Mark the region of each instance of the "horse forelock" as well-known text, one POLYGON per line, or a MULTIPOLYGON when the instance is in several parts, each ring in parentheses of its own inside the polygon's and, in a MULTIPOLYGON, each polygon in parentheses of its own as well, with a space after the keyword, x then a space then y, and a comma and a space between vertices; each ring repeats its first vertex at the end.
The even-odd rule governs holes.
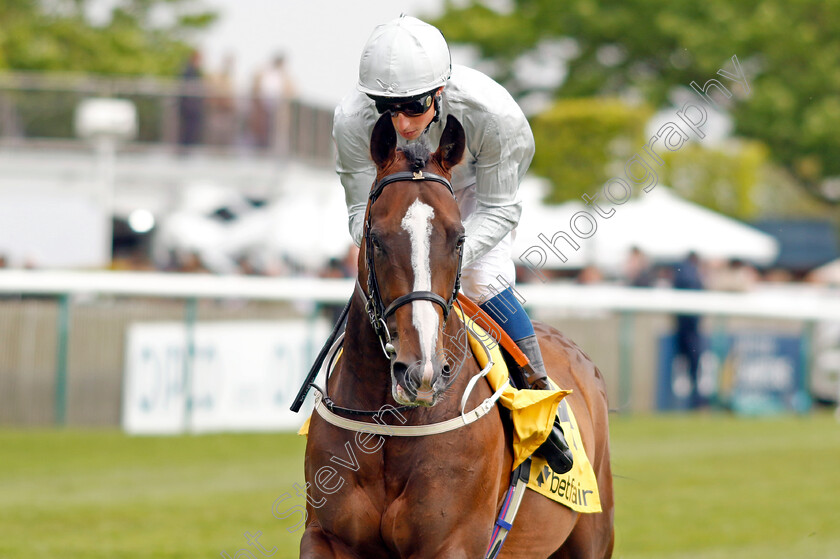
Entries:
POLYGON ((428 146, 421 142, 409 144, 399 150, 403 155, 409 166, 410 171, 415 172, 424 168, 428 163, 431 156, 431 152, 428 146))

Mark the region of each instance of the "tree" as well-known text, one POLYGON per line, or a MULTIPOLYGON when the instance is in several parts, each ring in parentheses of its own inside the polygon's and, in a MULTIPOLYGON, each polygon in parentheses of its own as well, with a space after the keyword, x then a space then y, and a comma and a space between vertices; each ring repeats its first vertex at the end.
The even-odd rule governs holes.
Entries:
POLYGON ((516 72, 517 64, 543 47, 566 39, 568 77, 550 92, 560 98, 616 94, 634 90, 656 108, 665 106, 674 87, 688 87, 692 81, 703 84, 736 55, 750 83, 749 98, 736 103, 722 103, 734 119, 736 134, 765 143, 772 158, 812 195, 827 203, 840 204, 840 133, 840 18, 840 2, 821 0, 765 0, 759 3, 710 0, 703 2, 675 2, 667 0, 576 0, 510 0, 511 10, 502 14, 474 1, 459 7, 448 0, 444 14, 434 22, 452 43, 471 43, 497 69, 494 76, 519 97, 533 90, 516 72))
POLYGON ((727 145, 710 148, 696 143, 689 143, 677 152, 663 152, 664 165, 658 170, 661 183, 672 187, 685 198, 730 216, 743 220, 755 219, 766 207, 762 207, 761 194, 766 161, 766 147, 762 143, 754 141, 730 141, 727 145))
POLYGON ((114 3, 106 22, 92 22, 89 15, 93 0, 3 0, 0 7, 0 69, 75 72, 135 75, 177 75, 191 48, 189 44, 195 33, 211 24, 217 16, 195 0, 120 0, 114 3))
POLYGON ((531 125, 538 148, 531 166, 532 171, 549 179, 553 186, 545 200, 550 203, 560 203, 587 195, 595 197, 602 184, 614 177, 621 178, 639 194, 642 185, 650 183, 670 186, 686 198, 725 214, 741 219, 750 219, 767 210, 780 214, 778 206, 771 206, 761 198, 766 179, 766 147, 758 141, 730 141, 718 146, 703 146, 696 139, 673 151, 660 148, 649 153, 642 148, 649 141, 644 135, 645 126, 653 113, 648 105, 631 105, 615 98, 560 99, 550 108, 532 118, 531 125), (653 160, 654 151, 660 161, 653 160))
POLYGON ((583 194, 592 192, 609 178, 612 164, 617 161, 628 161, 632 156, 634 151, 644 144, 643 134, 645 122, 651 115, 650 107, 633 107, 617 99, 597 98, 559 100, 549 109, 532 119, 532 128, 538 148, 530 169, 550 180, 553 187, 547 197, 547 202, 558 203, 580 198, 583 194))

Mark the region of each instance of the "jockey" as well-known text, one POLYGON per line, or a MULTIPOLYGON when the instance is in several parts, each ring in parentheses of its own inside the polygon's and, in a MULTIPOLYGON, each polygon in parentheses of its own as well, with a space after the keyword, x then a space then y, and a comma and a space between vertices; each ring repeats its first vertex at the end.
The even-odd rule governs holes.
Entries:
MULTIPOLYGON (((453 115, 461 122, 466 134, 465 158, 454 168, 451 182, 457 198, 466 233, 463 255, 461 283, 463 292, 492 316, 528 357, 535 372, 526 379, 531 389, 548 389, 547 376, 533 325, 512 289, 515 279, 515 269, 512 257, 512 232, 519 222, 522 207, 516 193, 535 153, 534 139, 527 120, 517 103, 502 86, 478 71, 451 63, 448 45, 438 29, 413 17, 402 16, 374 29, 362 52, 357 88, 343 99, 335 111, 333 135, 337 150, 336 168, 345 191, 351 235, 357 245, 361 244, 365 211, 370 190, 376 175, 375 166, 370 157, 370 140, 373 128, 381 114, 389 112, 401 146, 416 140, 438 145, 448 115, 453 115)), ((572 457, 559 424, 556 420, 551 435, 537 452, 558 472, 563 473, 571 469, 572 457)))

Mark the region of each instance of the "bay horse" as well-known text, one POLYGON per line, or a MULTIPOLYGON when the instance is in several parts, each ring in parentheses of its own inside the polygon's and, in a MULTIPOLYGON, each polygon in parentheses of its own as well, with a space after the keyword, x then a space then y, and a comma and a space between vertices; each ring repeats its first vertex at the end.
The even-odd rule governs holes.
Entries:
MULTIPOLYGON (((371 140, 371 157, 378 171, 366 212, 365 238, 359 254, 358 282, 348 310, 343 351, 327 381, 326 391, 337 415, 349 415, 374 424, 370 414, 377 409, 395 425, 423 426, 450 420, 461 413, 461 398, 479 368, 468 346, 457 344, 465 325, 451 308, 458 282, 464 230, 458 206, 448 182, 452 169, 463 157, 466 136, 460 123, 450 115, 436 152, 396 149, 396 133, 387 113, 375 125, 371 140)), ((327 422, 316 412, 311 417, 305 454, 307 521, 300 545, 301 558, 372 559, 400 558, 475 559, 485 557, 496 517, 509 486, 513 459, 504 413, 495 405, 479 420, 446 433, 415 437, 384 436, 355 432, 327 422)), ((547 370, 556 385, 574 392, 565 398, 577 416, 581 437, 597 478, 603 513, 579 514, 532 491, 526 491, 513 527, 502 549, 502 557, 602 559, 611 557, 613 546, 613 496, 609 454, 608 409, 604 379, 592 361, 559 330, 534 322, 547 370)), ((493 393, 487 382, 471 384, 466 409, 475 408, 493 393)))

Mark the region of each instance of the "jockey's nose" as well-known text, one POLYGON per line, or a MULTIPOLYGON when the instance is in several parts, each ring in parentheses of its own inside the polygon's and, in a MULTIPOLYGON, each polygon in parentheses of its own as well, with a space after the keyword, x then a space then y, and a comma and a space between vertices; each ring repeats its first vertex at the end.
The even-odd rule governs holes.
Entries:
POLYGON ((397 131, 402 134, 404 132, 410 127, 411 123, 410 118, 400 111, 399 113, 392 117, 392 121, 397 131))

